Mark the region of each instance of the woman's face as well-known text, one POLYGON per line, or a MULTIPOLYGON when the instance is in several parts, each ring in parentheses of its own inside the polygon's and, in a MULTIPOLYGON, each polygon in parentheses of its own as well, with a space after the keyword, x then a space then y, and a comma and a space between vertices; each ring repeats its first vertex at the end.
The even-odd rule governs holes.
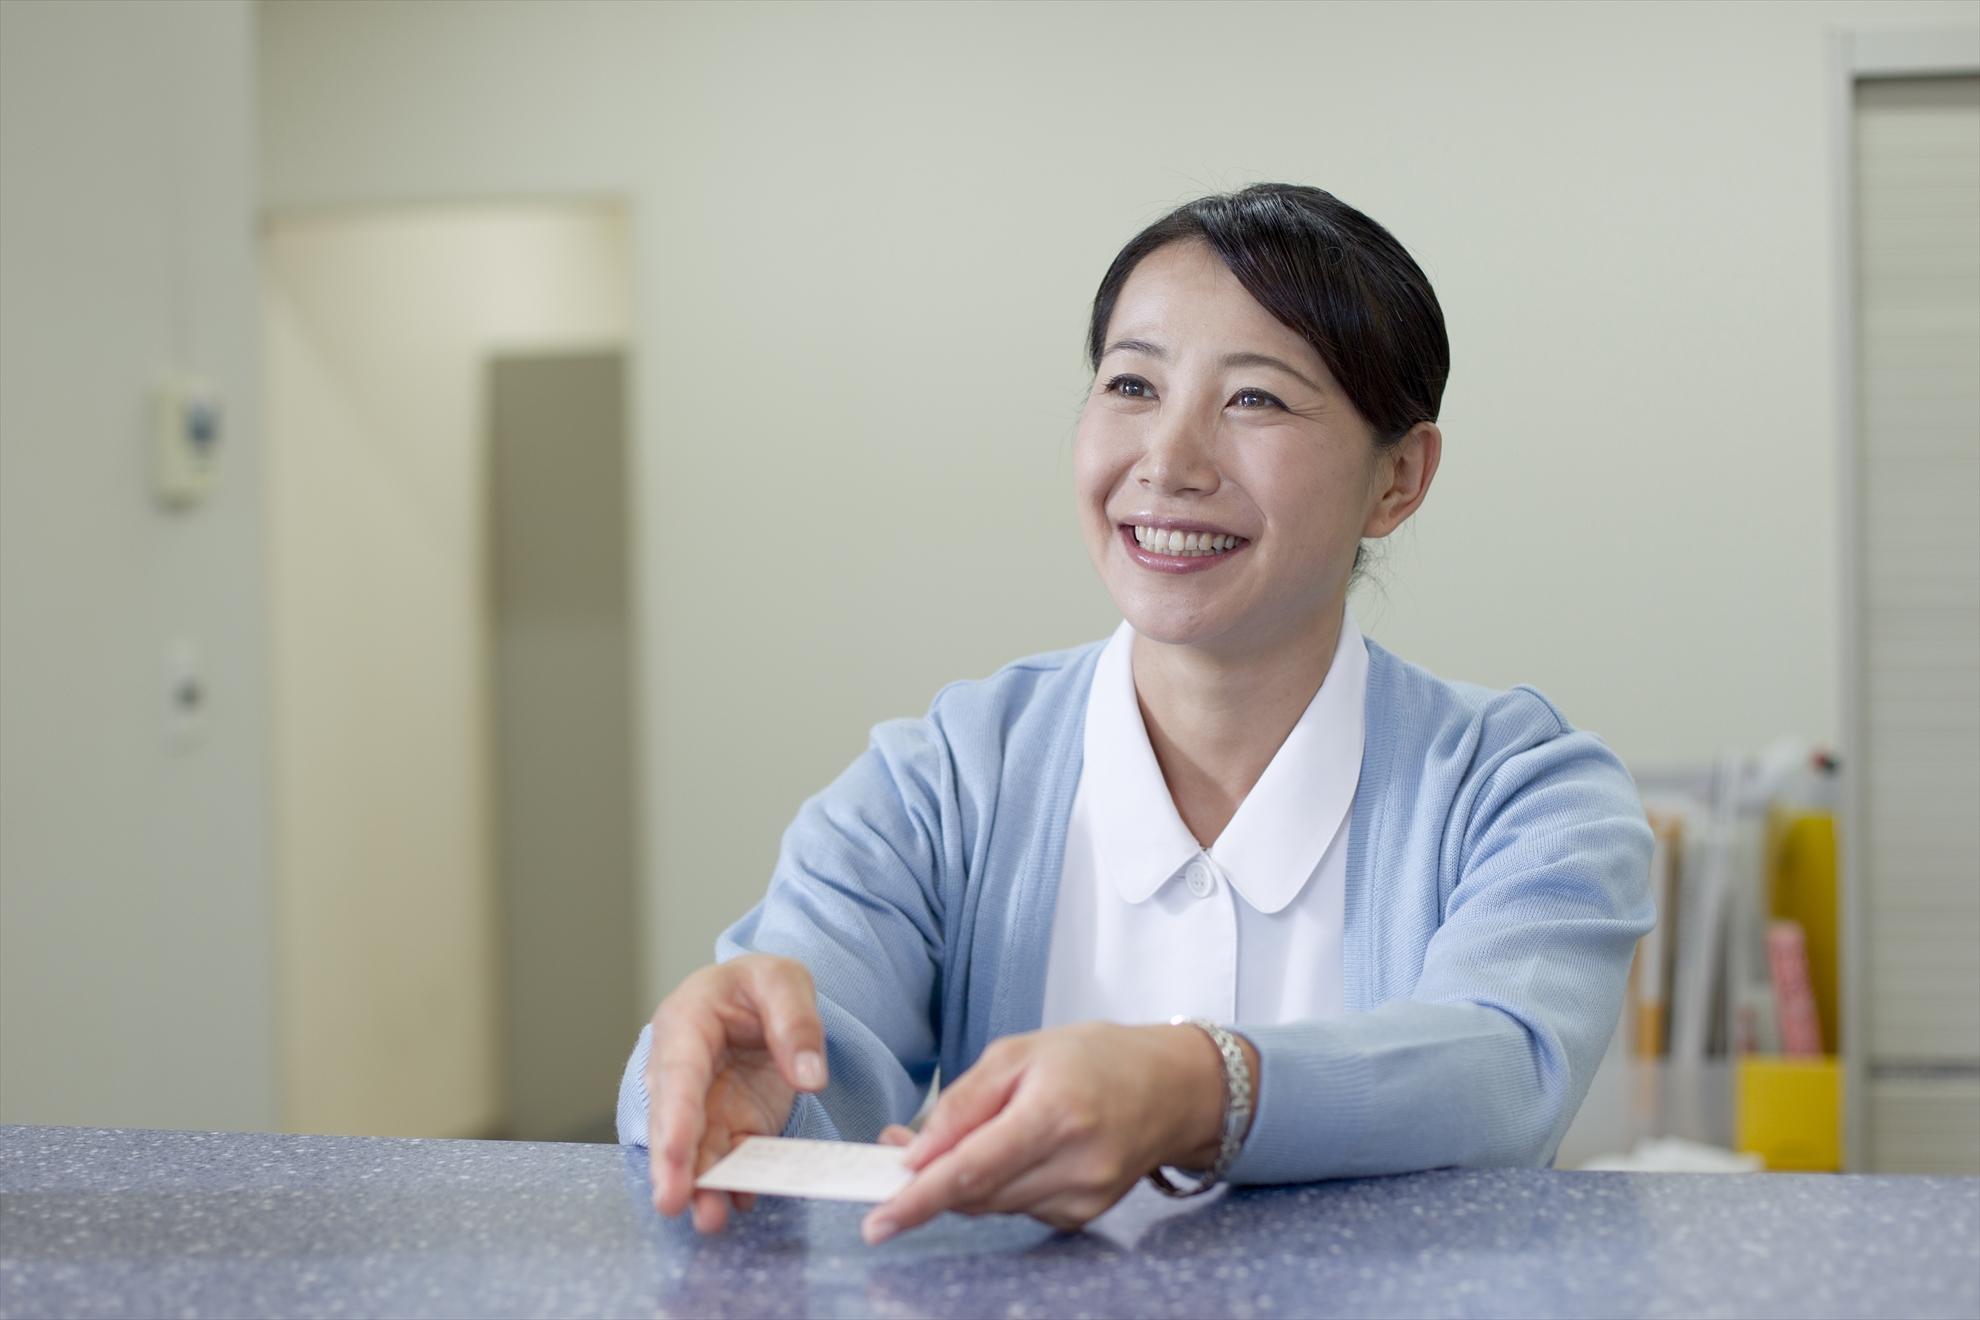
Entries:
POLYGON ((1338 614, 1361 537, 1384 535, 1402 520, 1388 512, 1391 460, 1311 346, 1256 303, 1207 245, 1193 241, 1168 244, 1145 257, 1131 273, 1112 312, 1100 366, 1080 419, 1075 448, 1075 479, 1082 527, 1093 562, 1123 616, 1143 637, 1237 658, 1326 626, 1338 614))

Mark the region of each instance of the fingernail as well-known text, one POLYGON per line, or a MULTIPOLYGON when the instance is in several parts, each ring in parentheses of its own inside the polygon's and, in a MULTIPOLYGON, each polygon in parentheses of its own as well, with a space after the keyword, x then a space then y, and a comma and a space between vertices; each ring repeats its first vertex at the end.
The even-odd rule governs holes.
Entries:
POLYGON ((924 1135, 917 1135, 903 1150, 903 1160, 911 1167, 915 1166, 926 1145, 926 1141, 924 1135))
POLYGON ((877 1245, 885 1241, 898 1231, 898 1225, 891 1219, 874 1217, 865 1221, 862 1228, 863 1239, 870 1245, 877 1245))
POLYGON ((816 1051, 805 1051, 798 1054, 795 1063, 795 1069, 800 1086, 807 1089, 815 1089, 822 1088, 826 1082, 825 1066, 822 1058, 816 1051))

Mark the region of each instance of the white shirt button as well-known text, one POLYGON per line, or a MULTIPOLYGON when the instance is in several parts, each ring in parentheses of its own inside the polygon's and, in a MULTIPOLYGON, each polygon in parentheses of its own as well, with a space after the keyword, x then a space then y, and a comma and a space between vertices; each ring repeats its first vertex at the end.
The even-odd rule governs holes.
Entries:
POLYGON ((1191 863, 1187 868, 1185 874, 1186 882, 1191 893, 1199 899, 1208 896, 1214 887, 1214 878, 1207 864, 1199 860, 1191 863))

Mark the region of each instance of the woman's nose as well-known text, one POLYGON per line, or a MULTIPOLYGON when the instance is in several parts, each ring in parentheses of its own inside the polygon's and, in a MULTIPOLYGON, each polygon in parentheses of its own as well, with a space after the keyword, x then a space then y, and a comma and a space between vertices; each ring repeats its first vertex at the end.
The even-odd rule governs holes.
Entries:
POLYGON ((1219 479, 1212 457, 1214 424, 1173 412, 1169 417, 1158 419, 1146 436, 1146 444, 1134 474, 1140 485, 1156 493, 1208 493, 1217 487, 1219 479))

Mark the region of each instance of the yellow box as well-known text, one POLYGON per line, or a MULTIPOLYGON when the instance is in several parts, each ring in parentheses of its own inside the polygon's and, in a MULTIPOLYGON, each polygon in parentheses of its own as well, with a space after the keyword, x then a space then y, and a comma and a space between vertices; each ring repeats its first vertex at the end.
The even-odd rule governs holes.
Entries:
POLYGON ((1837 1056, 1801 1057, 1748 1054, 1736 1062, 1735 1146, 1741 1151, 1760 1155, 1769 1170, 1838 1171, 1842 1168, 1841 1070, 1837 1056))
POLYGON ((1836 823, 1833 813, 1775 808, 1769 818, 1769 911, 1772 918, 1797 920, 1803 927, 1809 976, 1824 1050, 1832 1053, 1841 1050, 1839 985, 1838 858, 1836 823))

